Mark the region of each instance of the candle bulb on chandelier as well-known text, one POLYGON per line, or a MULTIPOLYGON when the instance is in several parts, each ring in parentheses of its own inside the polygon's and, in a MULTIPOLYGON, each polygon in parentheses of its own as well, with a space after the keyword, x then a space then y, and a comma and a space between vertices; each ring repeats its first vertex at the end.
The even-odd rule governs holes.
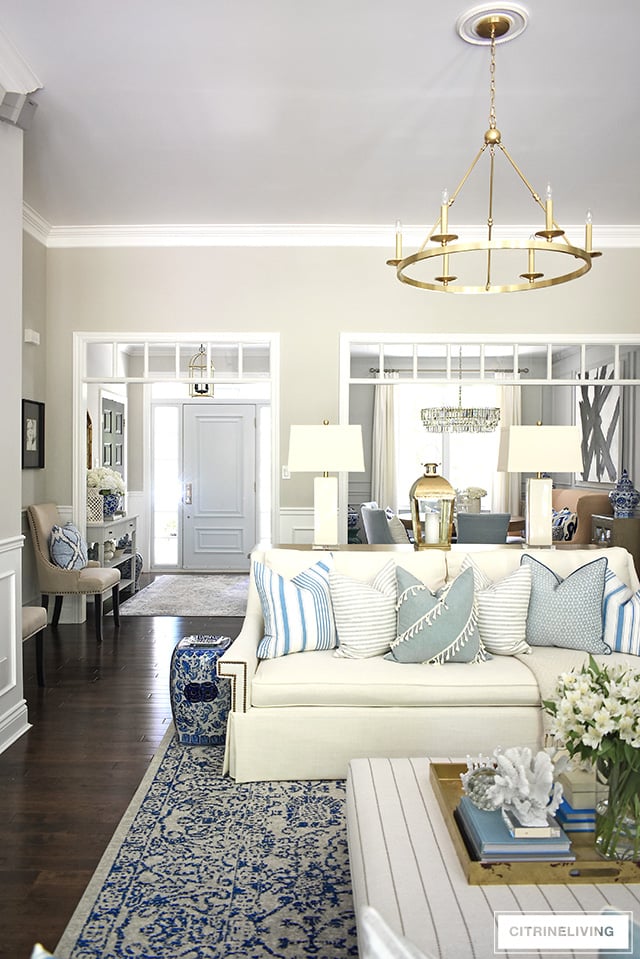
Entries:
POLYGON ((448 229, 448 218, 449 196, 447 188, 445 188, 442 193, 441 202, 441 210, 440 231, 443 235, 447 233, 448 229))
MULTIPOLYGON (((535 252, 533 248, 529 247, 528 252, 528 274, 533 275, 535 271, 535 252)), ((535 241, 535 236, 531 234, 530 242, 535 241)))
POLYGON ((400 220, 397 220, 395 226, 395 251, 396 259, 402 259, 402 239, 401 224, 400 220))
POLYGON ((553 213, 552 188, 550 183, 548 182, 546 190, 545 208, 546 220, 545 229, 549 231, 553 230, 553 213))
POLYGON ((592 253, 592 213, 590 209, 586 212, 585 233, 585 249, 588 253, 592 253))

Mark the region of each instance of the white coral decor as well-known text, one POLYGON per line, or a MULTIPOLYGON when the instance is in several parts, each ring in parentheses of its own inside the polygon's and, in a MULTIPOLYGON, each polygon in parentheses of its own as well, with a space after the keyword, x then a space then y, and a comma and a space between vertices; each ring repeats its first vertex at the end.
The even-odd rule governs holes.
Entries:
POLYGON ((124 494, 125 490, 125 486, 121 475, 114 470, 107 467, 98 467, 87 470, 87 487, 96 489, 103 494, 107 493, 124 494))
POLYGON ((546 825, 548 815, 555 813, 562 799, 562 785, 554 780, 554 774, 566 767, 566 759, 556 757, 553 751, 540 750, 534 757, 529 747, 512 747, 505 749, 498 748, 494 752, 497 767, 494 782, 489 792, 495 808, 507 806, 511 807, 523 825, 546 825))

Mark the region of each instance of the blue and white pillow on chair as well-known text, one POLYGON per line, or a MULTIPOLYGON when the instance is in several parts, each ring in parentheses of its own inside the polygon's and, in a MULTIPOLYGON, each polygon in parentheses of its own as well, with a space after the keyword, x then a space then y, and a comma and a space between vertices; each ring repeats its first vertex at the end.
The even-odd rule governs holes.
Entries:
POLYGON ((67 570, 84 569, 88 563, 88 551, 86 541, 78 529, 71 523, 64 526, 54 525, 51 531, 49 542, 50 556, 53 564, 67 570))
POLYGON ((577 514, 566 507, 559 510, 552 510, 552 540, 556 542, 561 541, 567 542, 572 540, 577 530, 577 514))

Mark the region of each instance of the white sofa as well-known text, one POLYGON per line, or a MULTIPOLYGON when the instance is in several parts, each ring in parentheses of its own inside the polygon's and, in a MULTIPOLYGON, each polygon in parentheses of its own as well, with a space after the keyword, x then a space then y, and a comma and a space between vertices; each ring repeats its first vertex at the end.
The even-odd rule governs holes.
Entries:
MULTIPOLYGON (((490 751, 497 746, 526 745, 539 748, 544 738, 541 699, 552 693, 558 673, 586 661, 587 653, 561 648, 535 646, 528 655, 494 656, 487 662, 434 665, 393 663, 380 655, 369 659, 336 658, 333 650, 308 651, 260 661, 255 653, 264 631, 260 599, 252 575, 246 617, 239 637, 218 661, 218 675, 232 681, 232 703, 226 741, 225 770, 238 781, 344 778, 351 758, 375 756, 462 756, 490 751)), ((523 553, 531 553, 565 579, 573 570, 603 555, 620 579, 636 591, 640 586, 631 557, 625 549, 563 548, 524 551, 520 546, 479 547, 414 552, 411 548, 336 550, 330 559, 336 570, 354 579, 369 581, 391 558, 435 590, 458 574, 466 554, 494 581, 500 580, 519 567, 523 553)), ((317 550, 273 549, 253 552, 252 565, 258 560, 288 579, 329 554, 317 550)), ((640 665, 639 657, 615 653, 600 660, 640 665)))

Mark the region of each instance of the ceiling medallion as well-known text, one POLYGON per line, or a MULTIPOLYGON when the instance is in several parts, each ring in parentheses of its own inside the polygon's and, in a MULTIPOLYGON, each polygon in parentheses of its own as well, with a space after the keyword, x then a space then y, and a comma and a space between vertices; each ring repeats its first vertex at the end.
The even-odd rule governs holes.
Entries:
POLYGON ((402 282, 421 289, 454 293, 499 293, 541 289, 579 278, 591 269, 593 259, 602 254, 592 249, 592 218, 590 210, 586 213, 584 246, 574 245, 566 239, 564 231, 554 219, 551 185, 547 186, 544 200, 533 188, 504 145, 496 120, 495 98, 496 88, 496 46, 521 34, 527 26, 528 14, 524 7, 514 3, 500 6, 484 5, 473 8, 457 19, 456 30, 465 42, 490 47, 489 123, 482 146, 452 194, 445 189, 442 194, 439 217, 418 250, 408 255, 403 254, 401 225, 397 221, 395 258, 387 260, 387 264, 395 267, 397 278, 402 282), (494 181, 495 161, 499 153, 503 155, 544 214, 544 227, 533 223, 529 238, 493 239, 494 181), (490 160, 486 238, 478 241, 462 241, 449 227, 449 211, 480 159, 486 152, 490 160), (481 259, 475 282, 457 282, 458 276, 454 274, 452 260, 463 274, 478 255, 481 259), (504 265, 506 252, 516 268, 496 282, 497 264, 504 265), (432 266, 436 275, 422 279, 425 266, 432 266))

